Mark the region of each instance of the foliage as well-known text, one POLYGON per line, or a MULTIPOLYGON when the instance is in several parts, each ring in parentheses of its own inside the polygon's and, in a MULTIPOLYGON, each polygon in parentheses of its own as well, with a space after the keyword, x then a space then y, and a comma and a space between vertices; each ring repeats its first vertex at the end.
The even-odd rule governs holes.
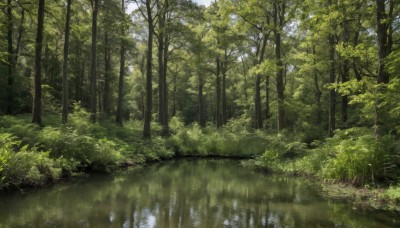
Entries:
POLYGON ((177 118, 172 118, 171 123, 171 130, 173 133, 168 142, 173 145, 179 154, 186 155, 207 156, 211 155, 218 156, 243 157, 253 157, 262 153, 267 144, 266 135, 261 131, 251 132, 249 127, 248 120, 242 119, 231 120, 227 125, 220 129, 210 126, 202 129, 198 124, 194 124, 186 126, 177 118))
POLYGON ((263 154, 256 160, 255 165, 259 167, 265 168, 270 170, 291 172, 295 172, 293 167, 293 163, 295 159, 299 159, 305 155, 306 151, 306 144, 296 141, 291 141, 289 137, 281 133, 278 137, 269 137, 269 142, 263 154))
POLYGON ((61 173, 60 159, 54 160, 49 157, 49 152, 39 152, 36 147, 30 148, 27 145, 20 147, 22 143, 10 134, 2 133, 0 136, 0 188, 13 186, 28 185, 34 185, 32 186, 42 185, 49 181, 53 181, 59 178, 61 173))
POLYGON ((383 198, 385 198, 395 202, 398 203, 400 202, 400 186, 390 186, 383 194, 383 198))
MULTIPOLYGON (((37 24, 37 6, 26 7, 18 2, 0 3, 3 8, 11 9, 11 19, 5 10, 0 16, 0 33, 6 35, 0 41, 0 83, 0 131, 3 142, 0 172, 4 172, 13 159, 30 159, 34 168, 43 162, 45 167, 59 167, 64 175, 85 170, 107 171, 123 165, 170 158, 176 155, 257 157, 253 164, 275 170, 316 175, 324 179, 362 184, 372 182, 396 182, 399 173, 400 95, 400 60, 398 19, 400 5, 387 0, 384 24, 388 24, 387 34, 378 34, 377 11, 375 4, 385 2, 307 0, 303 1, 222 0, 205 7, 189 1, 159 1, 151 7, 155 25, 154 58, 152 62, 146 59, 148 33, 146 18, 142 16, 145 0, 128 16, 119 1, 106 1, 98 11, 98 41, 91 41, 92 15, 90 1, 78 1, 72 5, 71 33, 68 69, 68 105, 71 110, 68 124, 61 125, 59 116, 63 85, 61 76, 64 39, 65 2, 56 1, 46 2, 42 72, 43 127, 31 124, 32 98, 32 79, 36 26, 27 26, 37 24), (141 140, 146 103, 161 107, 159 113, 152 111, 152 119, 167 122, 159 116, 170 116, 170 137, 161 137, 162 128, 155 120, 151 124, 153 139, 141 140), (97 44, 97 85, 93 85, 97 99, 98 123, 91 122, 87 109, 91 100, 91 81, 85 76, 92 71, 89 64, 91 43, 97 44), (116 125, 111 115, 116 111, 117 94, 124 97, 122 108, 124 126, 116 125), (154 87, 146 91, 146 72, 158 73, 161 80, 154 80, 154 87), (126 72, 123 90, 119 89, 118 72, 126 72), (385 83, 377 84, 378 74, 388 73, 385 83), (155 99, 145 101, 146 92, 153 92, 155 99), (387 50, 379 44, 379 40, 388 40, 387 50), (337 130, 333 136, 327 131, 328 125, 337 130), (117 64, 125 56, 125 68, 117 64), (371 132, 375 124, 381 131, 371 132), (387 52, 382 60, 381 52, 387 52)), ((38 167, 27 171, 22 167, 21 175, 30 170, 30 177, 38 183, 48 179, 38 167)))
POLYGON ((392 181, 396 179, 399 172, 398 168, 400 164, 398 157, 400 152, 398 147, 398 143, 392 136, 386 136, 377 140, 370 130, 361 128, 355 128, 341 132, 337 132, 337 135, 330 141, 331 151, 329 159, 324 163, 321 172, 322 177, 333 180, 337 180, 349 182, 356 184, 373 183, 385 181, 392 181))
POLYGON ((378 140, 370 129, 364 128, 351 128, 346 130, 336 131, 335 136, 327 139, 324 142, 316 141, 310 145, 315 149, 308 149, 304 144, 297 142, 292 142, 286 138, 279 138, 275 141, 271 140, 263 155, 256 159, 254 164, 257 166, 267 168, 271 170, 280 171, 318 176, 325 180, 346 182, 358 185, 371 183, 375 184, 391 182, 397 182, 399 173, 400 161, 400 143, 392 136, 387 136, 383 137, 378 140))

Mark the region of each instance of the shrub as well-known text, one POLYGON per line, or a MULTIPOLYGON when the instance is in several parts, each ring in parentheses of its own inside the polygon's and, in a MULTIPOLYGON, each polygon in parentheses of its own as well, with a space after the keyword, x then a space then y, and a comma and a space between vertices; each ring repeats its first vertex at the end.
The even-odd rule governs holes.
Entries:
POLYGON ((387 136, 376 139, 374 135, 370 130, 360 129, 350 129, 343 132, 339 132, 329 143, 332 145, 332 150, 322 168, 321 174, 324 179, 336 180, 349 182, 356 184, 374 183, 380 181, 392 179, 397 177, 399 163, 398 159, 399 152, 396 146, 397 145, 394 138, 387 136))
POLYGON ((299 171, 296 166, 296 162, 300 159, 301 160, 307 153, 306 144, 297 141, 293 141, 284 132, 277 135, 271 135, 266 138, 268 143, 265 147, 264 153, 253 162, 255 166, 270 170, 281 172, 298 173, 299 171))
POLYGON ((400 201, 400 186, 390 186, 383 194, 383 198, 390 199, 388 200, 392 201, 396 203, 399 203, 400 201))
POLYGON ((171 131, 172 135, 168 141, 180 154, 185 155, 207 156, 211 155, 222 156, 234 156, 249 157, 262 154, 268 142, 267 143, 266 135, 260 131, 250 132, 250 124, 248 119, 241 118, 236 120, 232 120, 225 126, 219 129, 212 126, 209 126, 202 128, 196 123, 186 127, 179 118, 173 118, 171 121, 171 131))
POLYGON ((11 186, 27 185, 31 185, 35 186, 44 184, 48 181, 57 179, 61 173, 61 168, 58 162, 50 158, 48 152, 40 152, 34 147, 29 149, 27 145, 20 147, 20 141, 17 141, 11 134, 0 134, 0 174, 1 178, 0 183, 0 188, 11 186), (14 151, 16 147, 19 147, 18 151, 14 151))
POLYGON ((107 170, 111 168, 115 168, 119 163, 121 159, 120 147, 113 141, 106 138, 98 139, 90 136, 77 134, 79 133, 75 130, 69 129, 59 129, 50 127, 46 127, 39 133, 39 138, 43 147, 51 149, 51 156, 54 158, 59 158, 61 157, 66 159, 63 164, 71 171, 73 171, 73 164, 78 164, 82 168, 93 168, 97 170, 107 170), (69 160, 69 164, 65 162, 69 160))
POLYGON ((90 157, 87 158, 90 162, 93 169, 101 171, 103 170, 110 171, 108 170, 113 169, 117 168, 122 159, 121 160, 122 157, 120 152, 116 144, 112 141, 105 138, 99 140, 98 141, 95 145, 94 150, 90 157))

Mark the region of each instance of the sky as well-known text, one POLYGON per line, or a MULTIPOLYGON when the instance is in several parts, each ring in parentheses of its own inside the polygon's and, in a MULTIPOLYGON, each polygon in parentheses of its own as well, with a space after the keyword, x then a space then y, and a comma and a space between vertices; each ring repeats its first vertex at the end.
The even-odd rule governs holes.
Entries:
MULTIPOLYGON (((213 0, 193 0, 191 1, 198 3, 196 4, 202 5, 209 6, 211 2, 211 1, 215 1, 213 0)), ((136 10, 136 4, 134 3, 128 3, 127 8, 127 13, 130 14, 135 8, 136 10)))
POLYGON ((201 5, 209 6, 211 2, 211 0, 192 0, 195 2, 201 5))

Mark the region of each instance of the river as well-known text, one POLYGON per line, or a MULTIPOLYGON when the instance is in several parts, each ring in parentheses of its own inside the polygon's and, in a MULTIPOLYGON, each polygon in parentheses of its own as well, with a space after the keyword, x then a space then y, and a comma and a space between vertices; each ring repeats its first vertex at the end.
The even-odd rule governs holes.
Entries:
POLYGON ((258 173, 241 166, 238 160, 204 159, 179 159, 152 164, 140 169, 121 172, 110 175, 93 174, 86 177, 63 182, 41 189, 9 193, 0 193, 0 227, 163 227, 180 228, 202 227, 206 228, 219 227, 400 227, 400 218, 383 211, 361 211, 352 209, 352 204, 325 199, 318 194, 318 187, 310 181, 302 178, 258 173))

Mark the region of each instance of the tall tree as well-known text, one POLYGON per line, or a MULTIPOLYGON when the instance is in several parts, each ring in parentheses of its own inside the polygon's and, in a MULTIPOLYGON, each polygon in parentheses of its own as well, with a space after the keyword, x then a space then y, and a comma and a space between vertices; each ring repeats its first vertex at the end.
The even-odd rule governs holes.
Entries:
POLYGON ((68 122, 68 57, 69 51, 70 29, 70 22, 71 6, 72 0, 67 0, 66 22, 65 27, 64 49, 63 63, 62 88, 62 123, 65 124, 68 122))
POLYGON ((163 129, 162 132, 165 136, 168 134, 168 109, 167 100, 168 102, 167 93, 167 83, 166 78, 167 68, 168 46, 168 28, 167 13, 169 9, 169 0, 165 0, 163 1, 157 0, 157 9, 158 31, 156 35, 158 43, 158 78, 159 104, 158 111, 159 121, 163 129))
POLYGON ((153 48, 153 42, 154 24, 153 19, 154 21, 152 10, 153 6, 151 0, 146 0, 145 3, 146 10, 147 14, 148 30, 147 53, 146 77, 146 98, 145 111, 144 120, 143 137, 146 138, 150 138, 151 136, 151 128, 150 128, 152 112, 152 101, 153 103, 152 96, 152 64, 153 60, 152 56, 153 48))
POLYGON ((121 125, 123 124, 122 114, 123 98, 124 81, 125 69, 125 40, 124 42, 125 36, 125 28, 126 30, 125 21, 125 0, 121 0, 122 21, 121 29, 120 50, 120 69, 119 73, 118 94, 117 107, 116 118, 116 122, 121 125))
MULTIPOLYGON (((342 65, 342 69, 341 73, 342 83, 345 83, 349 81, 350 77, 350 63, 349 59, 345 58, 343 61, 342 65)), ((342 122, 346 124, 348 119, 348 103, 349 103, 347 95, 342 95, 341 110, 341 116, 342 122)), ((343 25, 343 33, 342 37, 345 44, 348 44, 350 40, 349 22, 349 18, 344 18, 343 25)), ((344 13, 346 16, 346 9, 344 9, 344 13)))
MULTIPOLYGON (((103 100, 103 110, 106 116, 110 116, 111 109, 110 105, 111 87, 110 89, 111 73, 111 51, 109 34, 108 29, 105 30, 104 39, 104 79, 103 100)), ((106 10, 109 11, 109 9, 106 10)))
POLYGON ((277 94, 278 102, 277 101, 278 107, 277 126, 278 132, 285 128, 285 110, 284 105, 285 101, 284 92, 284 71, 282 61, 282 44, 281 35, 284 23, 285 23, 285 15, 286 5, 285 1, 274 1, 273 6, 274 33, 275 37, 275 54, 277 66, 276 79, 277 94))
MULTIPOLYGON (((336 93, 335 88, 331 88, 329 92, 329 116, 328 129, 328 133, 331 137, 333 134, 334 129, 335 131, 336 125, 336 93)), ((336 44, 334 35, 330 34, 328 39, 329 49, 329 58, 330 62, 329 73, 329 81, 332 85, 336 82, 336 78, 335 57, 335 44, 336 44)))
POLYGON ((7 90, 6 111, 7 114, 12 114, 13 110, 13 98, 14 98, 13 94, 14 74, 14 66, 15 68, 14 60, 13 39, 13 24, 12 5, 12 1, 11 0, 7 0, 7 41, 8 61, 7 65, 8 69, 7 90))
MULTIPOLYGON (((255 105, 255 118, 254 127, 257 129, 261 129, 263 126, 262 103, 261 105, 261 83, 262 75, 258 72, 256 76, 255 87, 255 99, 254 97, 255 105)), ((261 45, 261 47, 259 43, 257 46, 256 56, 259 58, 257 64, 261 64, 263 62, 265 53, 266 46, 269 35, 269 33, 263 32, 262 34, 261 41, 262 39, 261 45)))
MULTIPOLYGON (((216 101, 215 99, 216 104, 216 108, 215 115, 216 123, 217 127, 221 127, 222 126, 221 115, 221 62, 220 58, 219 53, 217 53, 216 62, 216 101)), ((217 41, 217 42, 219 46, 219 41, 217 41)))
MULTIPOLYGON (((378 64, 378 72, 376 81, 378 85, 378 95, 385 92, 385 87, 388 82, 389 84, 390 76, 387 70, 385 62, 386 57, 391 53, 392 49, 393 40, 391 30, 392 32, 391 24, 394 5, 394 0, 376 0, 376 14, 377 24, 378 64), (386 3, 389 3, 388 12, 386 9, 386 3)), ((377 136, 383 134, 382 126, 384 123, 384 113, 385 111, 383 107, 381 107, 381 99, 377 97, 375 107, 375 132, 377 136)))
POLYGON ((99 4, 99 0, 91 0, 92 12, 92 37, 91 52, 90 83, 90 101, 91 117, 91 121, 96 122, 97 100, 97 19, 99 4))
POLYGON ((38 0, 38 7, 37 32, 35 46, 35 64, 34 87, 33 112, 32 122, 42 126, 42 120, 41 116, 42 112, 42 95, 41 80, 42 68, 41 61, 42 57, 41 54, 42 52, 43 36, 44 20, 45 4, 45 0, 38 0))
MULTIPOLYGON (((264 60, 265 53, 267 44, 270 34, 273 29, 271 25, 271 16, 273 16, 273 12, 271 8, 271 3, 269 2, 257 0, 253 0, 245 2, 241 2, 237 7, 236 13, 239 15, 246 24, 250 25, 249 31, 250 35, 253 39, 252 47, 250 47, 250 56, 252 56, 252 62, 255 67, 259 66, 264 60), (255 55, 253 54, 253 50, 255 50, 255 55)), ((263 126, 262 100, 261 89, 261 84, 263 76, 263 72, 257 72, 256 74, 254 88, 255 88, 254 99, 254 128, 261 129, 263 126)))

